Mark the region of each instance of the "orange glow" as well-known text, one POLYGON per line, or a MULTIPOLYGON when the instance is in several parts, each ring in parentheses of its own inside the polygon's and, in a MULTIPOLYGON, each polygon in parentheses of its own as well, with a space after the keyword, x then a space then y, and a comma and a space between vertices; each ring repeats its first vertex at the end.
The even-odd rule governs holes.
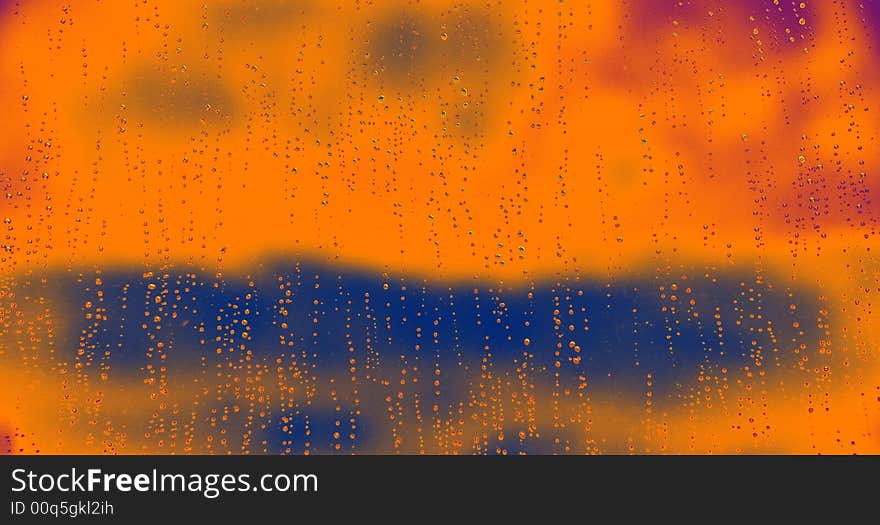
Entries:
MULTIPOLYGON (((108 2, 0 2, 0 102, 4 133, 0 146, 4 231, 0 261, 4 279, 0 357, 0 426, 14 428, 17 452, 225 452, 228 448, 199 434, 205 419, 182 426, 200 386, 190 384, 190 371, 170 371, 166 395, 135 373, 102 379, 97 370, 77 372, 78 360, 36 367, 48 321, 56 330, 83 311, 59 311, 49 298, 41 311, 19 282, 54 272, 147 271, 187 267, 246 281, 273 259, 304 259, 386 275, 519 289, 565 277, 607 282, 642 276, 735 272, 769 276, 823 300, 830 322, 804 373, 725 380, 707 377, 693 397, 655 411, 643 396, 624 399, 596 391, 586 399, 559 394, 554 385, 536 383, 531 407, 535 429, 568 428, 573 452, 722 453, 731 452, 880 453, 880 373, 875 302, 880 274, 876 245, 880 155, 879 29, 857 1, 564 2, 330 2, 326 1, 108 2), (154 417, 181 417, 175 438, 144 437, 125 428, 154 417)), ((487 436, 500 430, 480 418, 460 422, 450 414, 423 452, 494 452, 487 436)), ((283 385, 267 378, 258 386, 245 368, 228 373, 251 394, 283 397, 283 385)), ((522 410, 507 383, 498 387, 495 409, 522 410)), ((363 451, 417 450, 387 437, 363 446, 363 451)))

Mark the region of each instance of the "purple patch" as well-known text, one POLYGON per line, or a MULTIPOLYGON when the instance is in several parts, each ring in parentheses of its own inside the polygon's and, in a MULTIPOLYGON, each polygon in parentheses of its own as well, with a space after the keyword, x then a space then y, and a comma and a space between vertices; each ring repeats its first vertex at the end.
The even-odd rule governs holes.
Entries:
MULTIPOLYGON (((769 26, 771 35, 782 42, 790 42, 792 36, 797 40, 811 32, 815 22, 815 9, 810 6, 815 1, 791 0, 724 0, 705 1, 700 0, 630 0, 627 5, 627 11, 633 25, 640 31, 647 31, 660 28, 674 20, 688 25, 703 24, 710 18, 709 12, 713 12, 715 16, 748 24, 750 16, 756 24, 769 26), (802 2, 806 4, 803 8, 799 7, 802 2)), ((876 7, 879 2, 872 0, 876 7)))
POLYGON ((880 41, 880 0, 855 0, 856 7, 858 11, 856 16, 863 21, 866 29, 876 41, 880 41))
POLYGON ((740 0, 735 4, 743 10, 745 15, 753 17, 756 22, 762 22, 769 25, 772 33, 775 37, 789 41, 791 36, 798 40, 803 35, 810 33, 816 22, 816 13, 812 5, 815 0, 806 2, 802 0, 780 0, 776 2, 772 0, 740 0), (806 3, 805 7, 800 7, 800 3, 806 3))

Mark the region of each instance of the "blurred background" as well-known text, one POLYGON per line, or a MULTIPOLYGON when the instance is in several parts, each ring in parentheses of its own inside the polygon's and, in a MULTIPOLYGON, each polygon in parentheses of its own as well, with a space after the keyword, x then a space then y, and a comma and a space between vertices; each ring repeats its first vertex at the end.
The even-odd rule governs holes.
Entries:
POLYGON ((880 3, 867 0, 627 0, 466 2, 256 1, 17 2, 0 0, 0 207, 0 450, 6 453, 203 453, 226 454, 393 453, 880 453, 880 343, 873 303, 880 292, 877 228, 880 155, 880 3))

